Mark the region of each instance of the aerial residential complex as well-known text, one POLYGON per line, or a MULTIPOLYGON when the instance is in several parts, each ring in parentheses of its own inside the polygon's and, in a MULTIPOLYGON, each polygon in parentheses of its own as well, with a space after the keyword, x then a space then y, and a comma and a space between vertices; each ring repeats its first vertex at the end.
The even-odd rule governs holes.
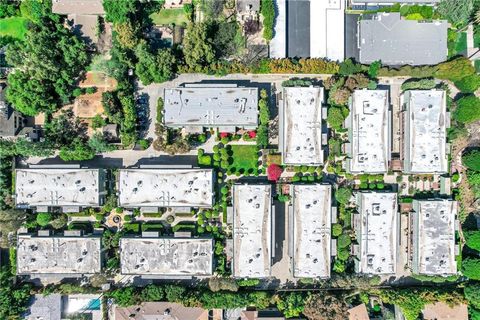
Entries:
POLYGON ((401 98, 401 103, 405 109, 403 118, 404 122, 404 172, 413 174, 428 173, 446 173, 448 170, 447 166, 448 150, 446 140, 446 131, 449 126, 450 120, 450 115, 446 110, 446 92, 442 90, 412 90, 405 92, 401 98))
POLYGON ((50 236, 42 233, 37 236, 28 234, 22 234, 18 236, 17 251, 17 275, 27 275, 33 278, 37 277, 56 276, 79 278, 84 275, 92 275, 96 273, 100 273, 102 268, 102 249, 100 236, 81 236, 74 233, 71 237, 66 230, 65 236, 50 236))
POLYGON ((322 122, 324 111, 322 107, 324 92, 322 87, 290 87, 284 89, 283 104, 280 105, 280 148, 282 152, 283 163, 290 165, 321 165, 324 161, 324 143, 322 137, 323 137, 322 122))
POLYGON ((455 241, 455 237, 458 209, 458 203, 454 201, 442 199, 434 200, 414 200, 413 205, 414 212, 412 217, 413 223, 413 257, 412 268, 414 273, 429 275, 451 275, 457 273, 457 263, 455 257, 459 254, 457 248, 455 241))
POLYGON ((331 209, 332 189, 330 185, 315 184, 313 185, 292 185, 292 202, 290 210, 292 211, 293 219, 292 233, 293 239, 293 275, 297 278, 330 278, 331 251, 331 228, 332 214, 331 209))
POLYGON ((234 253, 232 270, 234 277, 245 278, 265 278, 270 277, 271 271, 271 260, 273 255, 272 222, 272 189, 270 185, 237 184, 233 186, 233 198, 232 202, 233 208, 233 249, 234 253))
POLYGON ((122 275, 136 275, 144 277, 150 277, 155 276, 158 278, 178 277, 209 276, 213 275, 213 239, 187 238, 165 238, 146 234, 145 236, 139 237, 125 237, 120 240, 120 263, 122 275))
POLYGON ((396 269, 398 232, 398 223, 397 194, 384 192, 358 192, 356 195, 356 201, 358 213, 354 216, 354 226, 358 243, 358 247, 353 251, 357 251, 358 260, 355 265, 357 273, 372 274, 395 274, 396 269))
POLYGON ((180 128, 184 127, 191 132, 203 132, 203 128, 217 128, 222 132, 235 132, 236 127, 248 129, 256 129, 258 122, 258 89, 255 87, 239 87, 233 84, 185 84, 185 87, 169 89, 165 89, 164 94, 164 113, 163 117, 165 126, 176 128, 180 128))
POLYGON ((388 90, 355 90, 350 101, 350 108, 351 112, 345 124, 349 130, 349 143, 346 148, 348 153, 347 164, 347 170, 352 173, 384 173, 388 171, 391 154, 391 114, 389 108, 388 90))
POLYGON ((48 212, 48 208, 53 207, 62 207, 65 212, 78 212, 81 207, 98 207, 102 205, 105 192, 104 172, 100 169, 85 169, 73 168, 69 169, 61 168, 43 168, 39 169, 16 169, 15 202, 17 208, 35 208, 40 212, 48 212))
POLYGON ((119 171, 118 185, 119 197, 119 205, 124 207, 135 208, 142 208, 147 211, 157 211, 162 207, 211 207, 213 202, 213 171, 210 169, 153 169, 123 169, 119 171))
POLYGON ((435 21, 429 22, 403 19, 398 13, 379 13, 370 19, 363 19, 359 21, 359 37, 358 41, 359 53, 359 61, 365 64, 369 64, 380 59, 384 65, 432 65, 437 64, 446 60, 448 52, 447 47, 447 37, 448 21, 435 21))

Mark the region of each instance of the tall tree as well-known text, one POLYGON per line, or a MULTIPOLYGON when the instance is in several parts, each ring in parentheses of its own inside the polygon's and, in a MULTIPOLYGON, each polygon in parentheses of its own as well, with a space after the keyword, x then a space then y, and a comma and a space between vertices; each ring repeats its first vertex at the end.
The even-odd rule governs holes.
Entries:
POLYGON ((204 22, 202 23, 191 23, 187 28, 183 45, 183 49, 186 65, 195 70, 199 70, 203 67, 210 65, 214 61, 215 53, 211 38, 209 36, 208 23, 204 22))

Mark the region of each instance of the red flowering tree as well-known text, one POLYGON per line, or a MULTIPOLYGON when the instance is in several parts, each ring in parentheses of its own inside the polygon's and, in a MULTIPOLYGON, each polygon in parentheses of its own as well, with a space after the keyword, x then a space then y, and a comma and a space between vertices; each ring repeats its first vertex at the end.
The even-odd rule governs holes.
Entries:
POLYGON ((283 171, 283 169, 279 166, 276 164, 270 164, 267 169, 267 174, 268 180, 276 182, 278 181, 283 171))
POLYGON ((248 134, 250 139, 252 139, 256 138, 256 132, 254 131, 249 131, 248 134))
POLYGON ((229 137, 229 133, 225 132, 220 132, 220 138, 225 138, 229 137))

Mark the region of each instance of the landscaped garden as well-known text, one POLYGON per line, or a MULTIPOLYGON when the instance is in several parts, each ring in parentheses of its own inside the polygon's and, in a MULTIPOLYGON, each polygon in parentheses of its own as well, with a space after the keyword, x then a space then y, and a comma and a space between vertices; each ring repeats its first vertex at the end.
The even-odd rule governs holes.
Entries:
POLYGON ((168 25, 172 24, 177 25, 187 25, 188 19, 185 13, 183 8, 173 8, 171 9, 161 9, 158 13, 154 13, 150 16, 152 20, 155 25, 168 25))
POLYGON ((246 172, 251 169, 258 167, 258 150, 256 145, 231 145, 232 157, 233 161, 231 167, 235 167, 237 171, 242 169, 246 172))

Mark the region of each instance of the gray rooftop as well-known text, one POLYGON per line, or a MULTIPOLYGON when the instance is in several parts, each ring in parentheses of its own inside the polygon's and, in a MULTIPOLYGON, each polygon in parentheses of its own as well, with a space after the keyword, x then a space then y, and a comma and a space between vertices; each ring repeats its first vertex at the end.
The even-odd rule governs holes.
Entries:
POLYGON ((44 206, 91 206, 95 207, 100 205, 100 192, 103 191, 102 184, 101 173, 99 169, 43 169, 17 169, 15 179, 15 201, 17 207, 44 206))
POLYGON ((233 228, 234 249, 233 268, 233 276, 238 277, 261 278, 270 277, 271 269, 272 243, 272 199, 272 191, 270 185, 233 185, 233 194, 234 219, 233 228))
POLYGON ((294 230, 294 254, 293 261, 294 265, 293 272, 294 276, 300 278, 315 278, 317 277, 326 278, 330 277, 331 252, 331 185, 311 184, 313 185, 293 185, 293 193, 292 204, 294 212, 293 218, 294 230))
POLYGON ((370 19, 365 17, 359 21, 359 34, 358 45, 360 50, 359 59, 362 64, 369 64, 380 59, 383 65, 433 65, 447 60, 447 37, 448 21, 423 22, 401 19, 400 13, 379 13, 370 19))
POLYGON ((67 14, 96 15, 102 15, 105 13, 102 0, 52 0, 52 12, 58 14, 69 15, 67 14))
POLYGON ((324 158, 324 152, 322 146, 322 118, 323 88, 317 87, 289 87, 284 89, 284 103, 281 117, 282 135, 282 156, 284 164, 299 165, 319 165, 323 164, 324 158))
POLYGON ((25 315, 24 319, 29 320, 61 320, 62 308, 62 295, 53 293, 48 295, 36 294, 31 299, 32 303, 29 308, 27 313, 25 315))
POLYGON ((125 275, 153 275, 176 276, 208 276, 213 274, 213 239, 172 238, 122 238, 120 241, 120 257, 121 273, 125 275))
POLYGON ((398 229, 397 231, 398 220, 397 193, 371 192, 357 192, 356 197, 357 209, 360 215, 359 225, 355 227, 360 250, 359 257, 360 260, 357 267, 357 272, 367 274, 394 274, 396 270, 397 247, 398 229))
POLYGON ((446 95, 444 90, 414 90, 405 92, 401 99, 406 108, 404 119, 404 130, 405 134, 404 139, 404 171, 407 173, 444 173, 448 171, 448 160, 446 138, 446 131, 448 119, 448 114, 446 110, 446 95))
POLYGON ((60 274, 62 275, 73 274, 78 275, 99 273, 101 270, 101 241, 100 237, 63 237, 59 236, 51 237, 41 237, 29 235, 19 235, 17 246, 17 274, 22 275, 60 274))
POLYGON ((258 123, 258 89, 254 87, 238 87, 234 85, 218 84, 206 85, 208 84, 191 84, 184 87, 164 89, 164 124, 169 127, 201 126, 206 127, 229 127, 233 126, 255 128, 258 123))
POLYGON ((382 173, 388 171, 388 162, 390 155, 390 145, 391 129, 389 115, 388 90, 364 90, 355 90, 350 101, 349 132, 350 148, 349 152, 348 167, 349 172, 356 173, 382 173))
POLYGON ((457 271, 457 266, 455 258, 455 221, 458 210, 458 203, 454 201, 442 199, 415 201, 414 199, 413 206, 414 211, 413 220, 413 273, 432 275, 442 275, 455 274, 457 271))
POLYGON ((119 173, 118 189, 119 195, 119 205, 125 207, 211 207, 213 203, 213 169, 121 169, 119 173))

